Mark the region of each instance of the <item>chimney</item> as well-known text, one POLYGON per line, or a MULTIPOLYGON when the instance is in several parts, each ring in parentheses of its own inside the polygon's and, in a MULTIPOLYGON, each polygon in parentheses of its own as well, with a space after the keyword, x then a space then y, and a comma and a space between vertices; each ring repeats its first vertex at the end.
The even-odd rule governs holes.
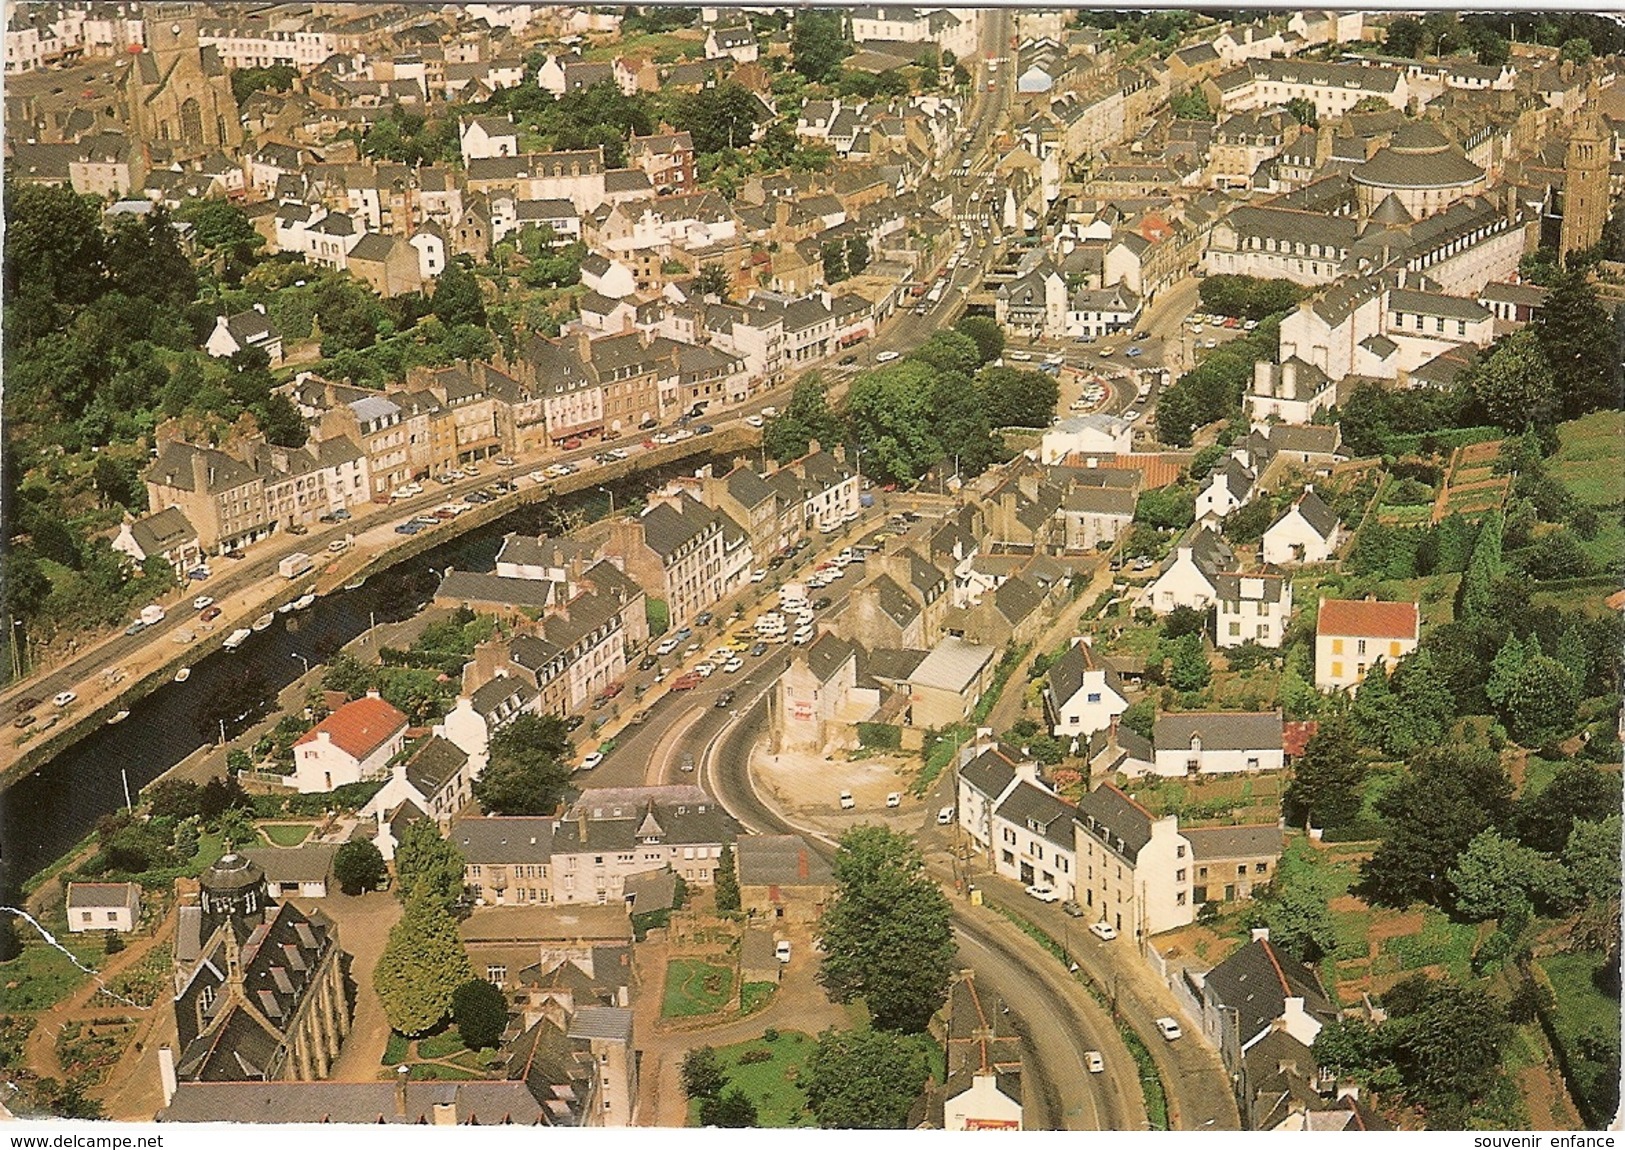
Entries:
POLYGON ((375 699, 382 698, 376 689, 369 689, 366 693, 366 698, 375 699))
POLYGON ((433 1105, 432 1116, 432 1126, 456 1126, 458 1123, 457 1106, 455 1101, 438 1102, 433 1105))
POLYGON ((407 1117, 407 1085, 410 1074, 410 1066, 403 1064, 397 1068, 395 1079, 394 1097, 395 1113, 397 1117, 403 1118, 407 1117))
POLYGON ((807 851, 804 849, 798 853, 798 878, 805 880, 809 878, 810 873, 808 856, 807 851))
POLYGON ((266 306, 262 303, 254 303, 252 306, 252 310, 262 315, 266 315, 266 306))
POLYGON ((159 1072, 164 1106, 169 1106, 178 1088, 174 1054, 172 1047, 167 1044, 160 1046, 158 1053, 159 1072))
POLYGON ((1336 1087, 1336 1097, 1338 1101, 1349 1100, 1357 1100, 1360 1095, 1360 1089, 1357 1082, 1350 1081, 1346 1083, 1339 1083, 1336 1087))
POLYGON ((1256 927, 1251 929, 1250 935, 1252 941, 1268 941, 1270 937, 1270 931, 1268 927, 1256 927))

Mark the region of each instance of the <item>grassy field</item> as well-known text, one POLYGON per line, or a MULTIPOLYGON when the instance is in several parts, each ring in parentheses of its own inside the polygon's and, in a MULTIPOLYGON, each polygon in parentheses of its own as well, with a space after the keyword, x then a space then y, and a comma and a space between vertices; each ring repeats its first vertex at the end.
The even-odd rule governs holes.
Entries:
POLYGON ((742 984, 740 990, 741 1014, 748 1015, 764 1008, 771 1003, 777 989, 777 984, 766 982, 751 982, 742 984))
POLYGON ((732 997, 735 974, 731 968, 709 964, 695 959, 675 959, 668 963, 662 1013, 664 1017, 689 1017, 713 1013, 725 1007, 732 997))
POLYGON ((314 828, 308 824, 287 824, 275 823, 262 825, 260 831, 271 844, 281 847, 296 847, 306 840, 314 828))
POLYGON ((1610 411, 1594 413, 1582 419, 1559 425, 1560 449, 1548 462, 1549 471, 1562 481, 1578 498, 1595 507, 1616 507, 1625 496, 1625 412, 1610 411))
POLYGON ((1372 970, 1373 974, 1416 971, 1428 967, 1441 967, 1460 982, 1471 981, 1470 959, 1478 941, 1479 929, 1478 925, 1454 922, 1440 912, 1429 909, 1424 914, 1421 932, 1383 939, 1381 953, 1372 970))
POLYGON ((1286 781, 1279 775, 1212 777, 1197 783, 1176 779, 1136 782, 1134 792, 1138 800, 1159 816, 1177 812, 1182 825, 1274 823, 1279 815, 1281 793, 1286 781))
POLYGON ((680 59, 698 59, 704 56, 704 38, 695 30, 681 29, 666 33, 649 33, 635 34, 622 39, 615 39, 592 45, 582 51, 583 58, 590 62, 611 61, 619 57, 642 57, 662 63, 674 62, 680 59))
MULTIPOLYGON (((37 937, 29 924, 19 921, 17 932, 27 940, 18 958, 0 965, 0 1012, 44 1010, 66 997, 90 977, 61 952, 37 937)), ((102 935, 69 935, 63 932, 58 939, 86 967, 97 970, 105 960, 102 935)))
MULTIPOLYGON (((815 1047, 815 1040, 803 1032, 782 1032, 772 1044, 758 1039, 720 1048, 717 1052, 731 1087, 742 1090, 757 1107, 759 1126, 766 1128, 810 1127, 817 1125, 806 1105, 805 1095, 796 1083, 815 1047), (768 1051, 772 1057, 763 1061, 741 1062, 741 1057, 753 1051, 768 1051)), ((698 1125, 699 1101, 690 1101, 689 1126, 698 1125)))
POLYGON ((1619 999, 1599 989, 1592 977, 1604 961, 1600 953, 1583 952, 1547 956, 1536 961, 1547 976, 1556 999, 1550 1018, 1591 1118, 1604 1120, 1613 1114, 1619 1098, 1619 1081, 1609 1073, 1611 1069, 1617 1074, 1619 999), (1611 1068, 1595 1056, 1611 1044, 1616 1060, 1611 1068))

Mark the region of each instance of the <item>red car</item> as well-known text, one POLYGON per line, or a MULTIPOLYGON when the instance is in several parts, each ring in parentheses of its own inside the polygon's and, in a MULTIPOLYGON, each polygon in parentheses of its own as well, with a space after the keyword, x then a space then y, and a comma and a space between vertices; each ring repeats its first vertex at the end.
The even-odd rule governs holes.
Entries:
POLYGON ((602 693, 602 697, 608 700, 613 699, 623 692, 624 688, 624 684, 620 682, 615 682, 607 686, 602 693))
POLYGON ((562 442, 562 449, 573 451, 579 449, 583 446, 583 441, 578 438, 573 438, 562 442))
POLYGON ((217 606, 210 606, 203 611, 199 617, 201 622, 211 622, 222 614, 221 608, 217 606))
POLYGON ((683 691, 693 689, 701 683, 702 677, 695 673, 689 672, 674 680, 669 689, 673 691, 683 691))

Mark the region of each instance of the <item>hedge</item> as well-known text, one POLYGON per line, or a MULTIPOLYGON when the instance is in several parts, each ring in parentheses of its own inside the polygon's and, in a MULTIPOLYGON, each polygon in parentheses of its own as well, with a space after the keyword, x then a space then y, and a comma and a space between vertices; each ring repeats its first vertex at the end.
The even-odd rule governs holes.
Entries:
POLYGON ((861 747, 884 750, 897 750, 901 748, 902 731, 900 727, 889 724, 869 722, 859 722, 856 727, 861 747))

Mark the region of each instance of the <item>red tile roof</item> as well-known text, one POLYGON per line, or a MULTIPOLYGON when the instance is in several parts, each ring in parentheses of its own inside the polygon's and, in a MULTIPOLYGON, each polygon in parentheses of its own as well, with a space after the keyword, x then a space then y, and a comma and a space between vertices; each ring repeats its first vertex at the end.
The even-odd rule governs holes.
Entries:
POLYGON ((333 744, 357 760, 365 759, 406 727, 407 719, 404 714, 380 698, 366 697, 345 704, 299 738, 295 746, 315 741, 325 732, 333 744))
POLYGON ((1376 638, 1415 639, 1419 636, 1419 609, 1416 603, 1381 602, 1366 600, 1324 600, 1320 603, 1316 634, 1376 638))
POLYGON ((1295 758, 1303 754, 1308 741, 1318 731, 1318 721, 1311 720, 1307 721, 1288 721, 1283 723, 1282 736, 1282 752, 1289 758, 1295 758))

